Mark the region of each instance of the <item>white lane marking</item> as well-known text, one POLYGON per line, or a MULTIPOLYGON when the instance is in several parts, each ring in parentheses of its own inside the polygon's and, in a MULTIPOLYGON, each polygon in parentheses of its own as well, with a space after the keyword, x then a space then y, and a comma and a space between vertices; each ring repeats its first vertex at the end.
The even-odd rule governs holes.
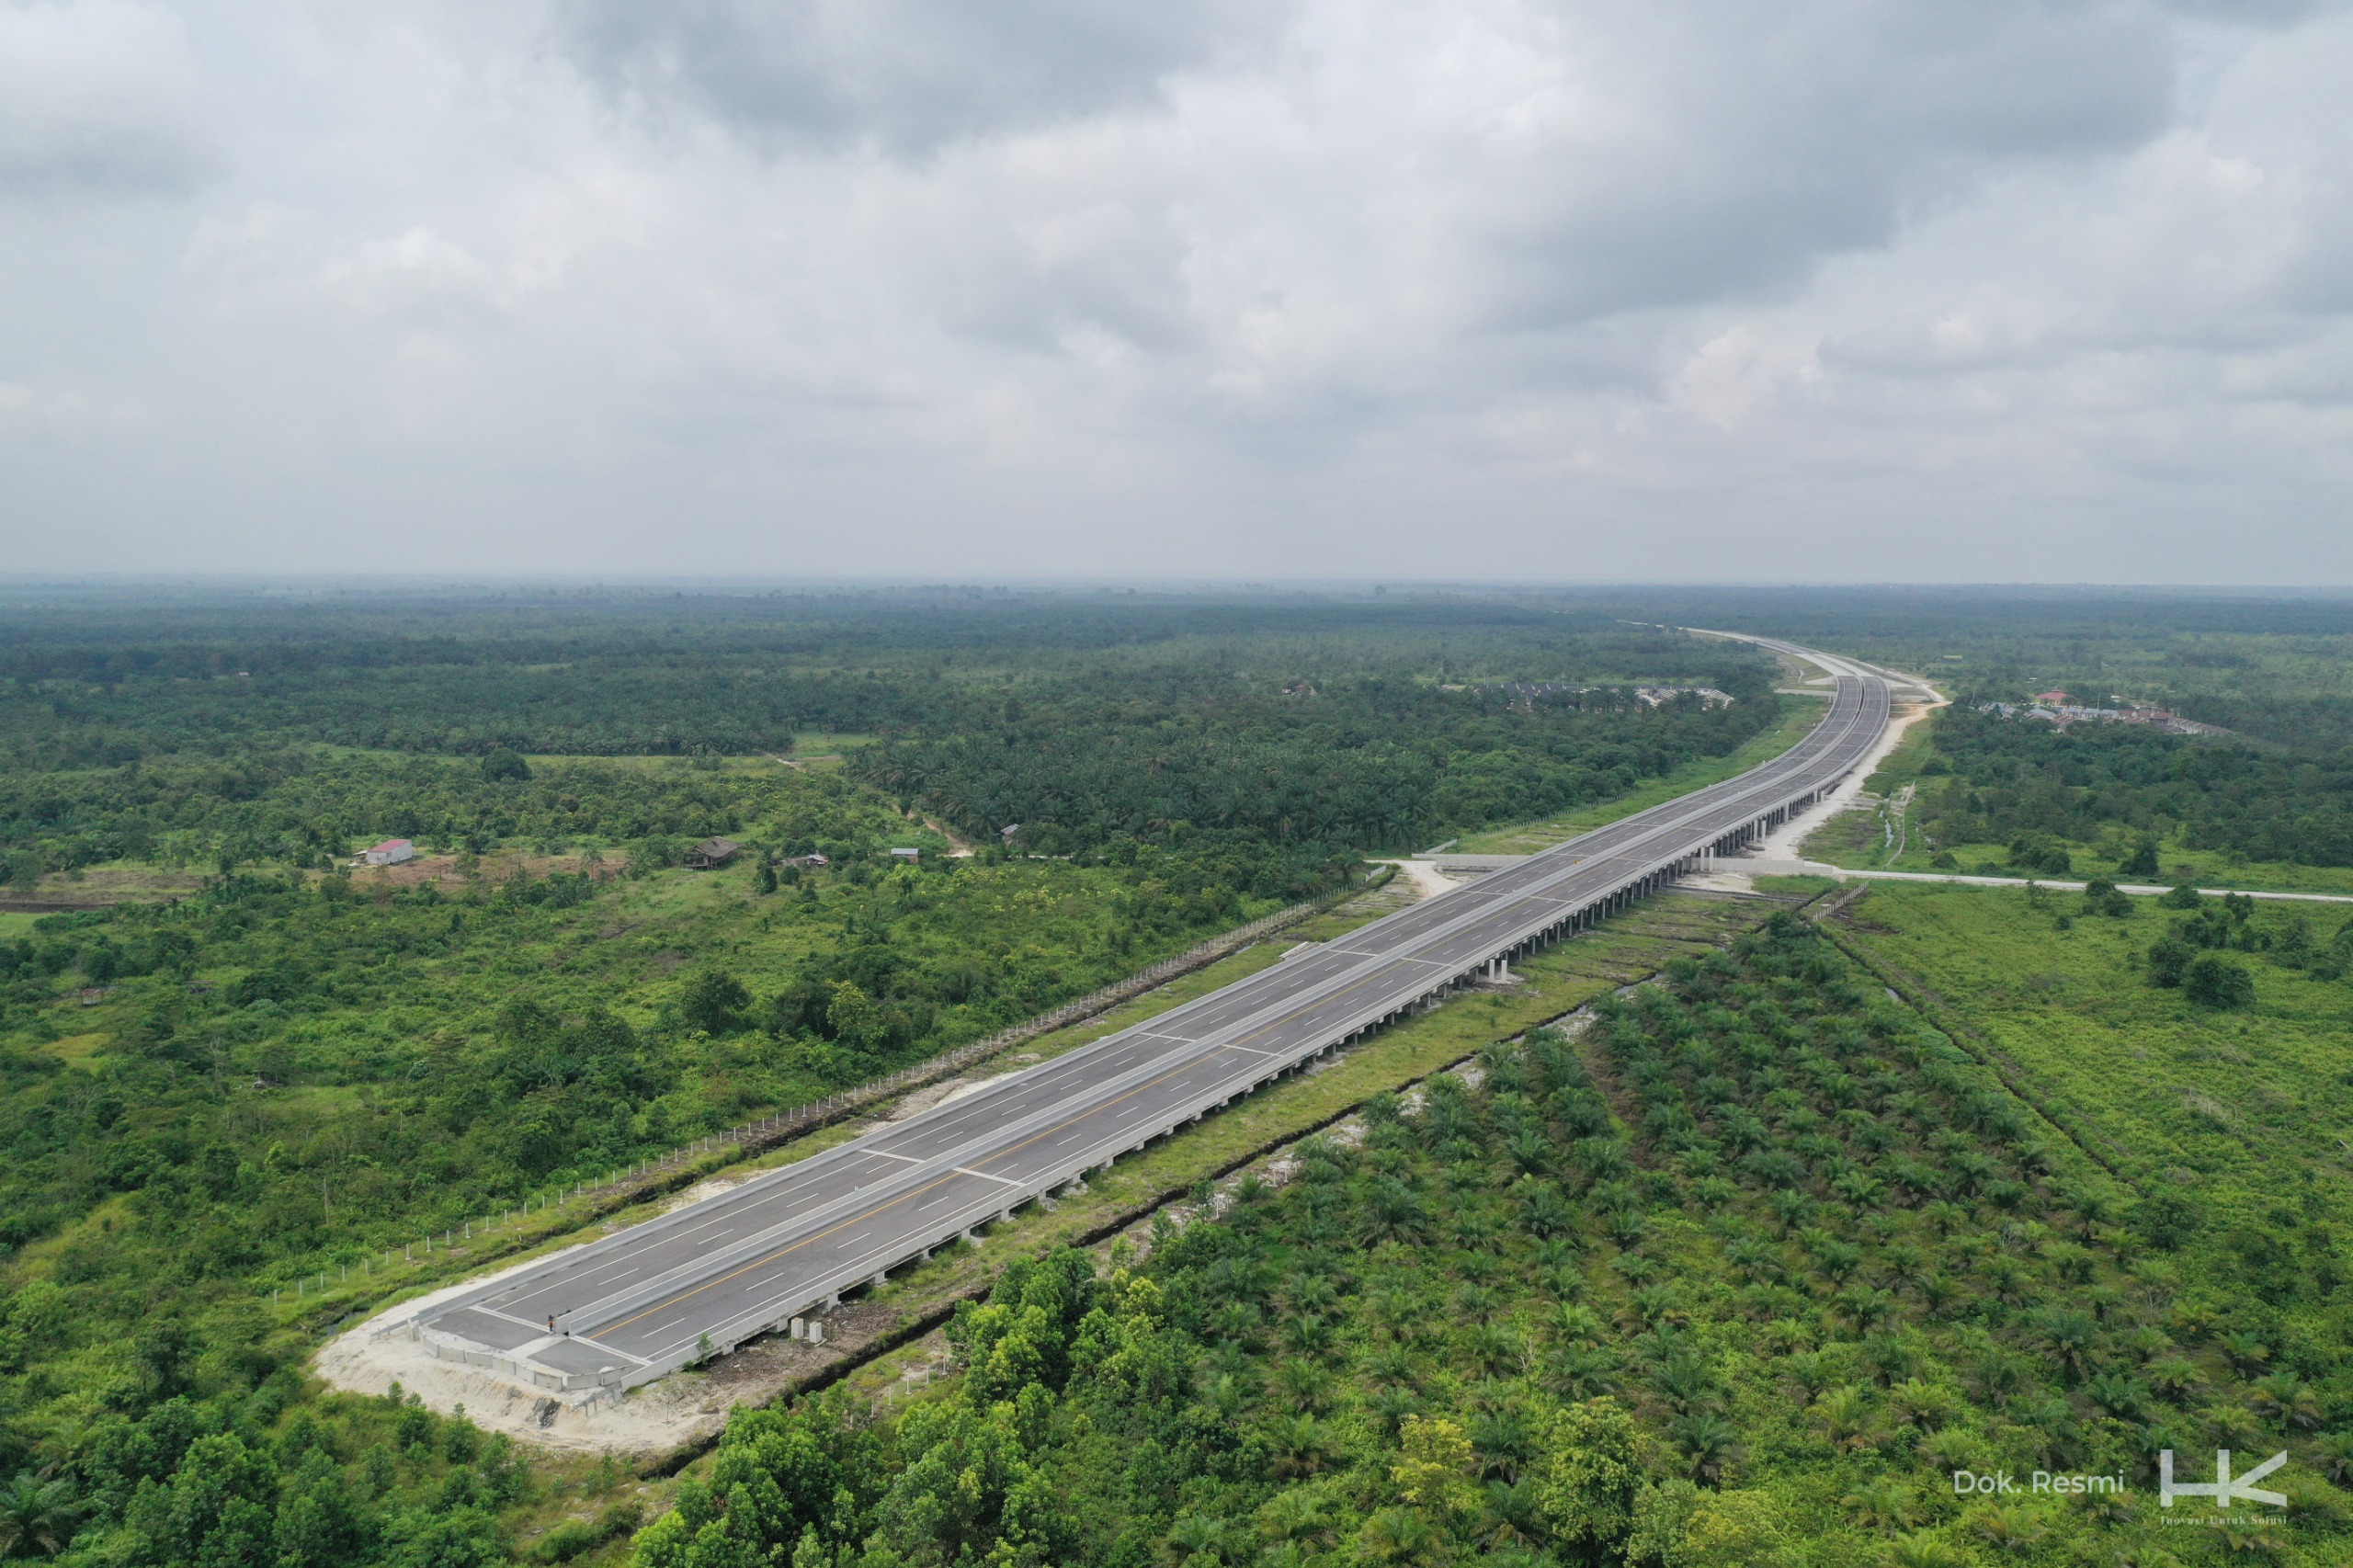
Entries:
POLYGON ((989 1180, 1017 1187, 1023 1184, 1018 1181, 962 1166, 950 1167, 957 1173, 989 1180))
MULTIPOLYGON (((1690 812, 1654 825, 1637 823, 1620 831, 1620 835, 1640 843, 1705 819, 1713 812, 1729 812, 1733 804, 1745 806, 1750 796, 1760 795, 1774 785, 1770 782, 1783 773, 1795 774, 1806 767, 1817 766, 1822 759, 1811 754, 1817 748, 1806 747, 1782 760, 1782 764, 1761 776, 1747 779, 1747 791, 1741 793, 1727 791, 1725 801, 1719 804, 1703 804, 1701 810, 1690 812)), ((1425 912, 1428 919, 1418 924, 1407 919, 1393 928, 1404 946, 1422 939, 1419 933, 1422 926, 1435 927, 1444 925, 1436 914, 1425 912)), ((1552 867, 1538 868, 1542 876, 1533 875, 1525 880, 1539 881, 1565 869, 1591 871, 1600 869, 1589 863, 1579 864, 1586 858, 1572 856, 1560 858, 1552 867)), ((1541 905, 1566 903, 1571 900, 1522 892, 1515 885, 1510 890, 1512 903, 1525 901, 1541 905)), ((625 1256, 608 1256, 608 1267, 592 1271, 589 1278, 627 1270, 632 1262, 625 1256)), ((1002 1108, 997 1105, 985 1105, 976 1102, 972 1105, 970 1117, 956 1118, 949 1125, 983 1119, 1002 1108)), ((1502 879, 1471 894, 1480 902, 1506 902, 1500 897, 1502 879)), ((1339 952, 1352 958, 1380 960, 1393 964, 1400 954, 1343 949, 1339 952)), ((1231 1007, 1248 1017, 1258 998, 1237 993, 1231 996, 1231 1007)), ((1848 731, 1859 733, 1873 712, 1867 707, 1848 721, 1848 731)), ((1093 1065, 1098 1067, 1134 1058, 1131 1052, 1120 1051, 1093 1060, 1093 1065)), ((1842 735, 1838 744, 1819 748, 1825 755, 1838 752, 1841 746, 1855 749, 1847 736, 1842 735)), ((1189 1044, 1201 1043, 1180 1037, 1161 1034, 1157 1031, 1143 1031, 1157 1039, 1189 1044)), ((1143 1107, 1124 1108, 1115 1119, 1127 1119, 1143 1113, 1143 1107)), ((1633 857, 1614 858, 1603 863, 1605 868, 1633 864, 1633 857)), ((772 1189, 762 1197, 770 1201, 788 1199, 788 1191, 772 1189)), ((1288 988, 1270 980, 1267 986, 1250 989, 1257 991, 1279 992, 1288 988)), ((644 1250, 654 1253, 661 1252, 660 1240, 677 1239, 675 1232, 668 1238, 648 1237, 657 1244, 644 1250)), ((1007 1178, 991 1176, 986 1173, 958 1167, 962 1172, 1002 1182, 1007 1178)), ((744 1206, 743 1217, 767 1206, 764 1201, 744 1206)), ((1443 960, 1407 958, 1406 961, 1434 966, 1443 960)), ((1027 1102, 1027 1096, 1006 1096, 1003 1099, 1016 1104, 1027 1102)), ((896 1155, 892 1157, 920 1165, 926 1162, 911 1156, 896 1155)), ((1281 1052, 1258 1051, 1249 1048, 1235 1048, 1248 1053, 1274 1055, 1281 1052)), ((1055 1075, 1061 1077, 1079 1074, 1081 1064, 1074 1061, 1073 1074, 1055 1075)), ((1706 802, 1711 799, 1705 791, 1696 797, 1696 802, 1706 802)), ((1202 1011, 1222 1013, 1227 1009, 1217 1008, 1212 1004, 1202 1011)), ((697 1227, 688 1232, 691 1236, 704 1233, 703 1228, 697 1227)), ((1036 1085, 1041 1090, 1050 1086, 1042 1078, 1036 1085)), ((545 1288, 556 1288, 558 1280, 547 1280, 545 1288)), ((999 1096, 992 1095, 982 1098, 998 1101, 999 1096)), ((1728 822, 1733 819, 1728 813, 1724 819, 1728 822)))
POLYGON ((920 1165, 927 1162, 920 1158, 877 1149, 866 1152, 870 1153, 920 1165))
POLYGON ((477 1305, 470 1310, 478 1312, 486 1316, 503 1320, 544 1334, 544 1325, 486 1305, 477 1305))

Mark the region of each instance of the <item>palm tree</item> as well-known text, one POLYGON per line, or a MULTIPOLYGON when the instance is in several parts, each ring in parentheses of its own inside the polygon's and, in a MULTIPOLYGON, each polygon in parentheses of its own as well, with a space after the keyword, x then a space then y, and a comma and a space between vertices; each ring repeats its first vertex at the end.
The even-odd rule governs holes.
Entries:
POLYGON ((2097 1329, 2089 1314, 2076 1311, 2053 1308, 2036 1314, 2032 1324, 2033 1336, 2070 1381, 2081 1377, 2089 1368, 2097 1329))
POLYGON ((1276 1479, 1316 1474, 1332 1460, 1332 1444, 1322 1423, 1311 1415, 1278 1418, 1266 1431, 1266 1441, 1272 1459, 1269 1471, 1276 1479))
POLYGON ((1378 1392, 1368 1404, 1384 1433, 1394 1440, 1404 1419, 1419 1412, 1422 1403, 1412 1391, 1402 1388, 1386 1388, 1378 1392))
POLYGON ((1307 1488, 1292 1488, 1278 1494, 1258 1510, 1255 1519, 1259 1535, 1269 1540, 1311 1549, 1328 1547, 1334 1538, 1335 1525, 1331 1503, 1307 1488))
POLYGON ((1828 1391, 1815 1402, 1812 1412, 1830 1446, 1843 1452, 1876 1446, 1880 1435, 1875 1414, 1867 1391, 1850 1384, 1828 1391))
POLYGON ((1485 1486, 1485 1509, 1480 1527, 1482 1539, 1492 1552, 1509 1548, 1531 1548, 1542 1540, 1548 1528, 1537 1507, 1535 1483, 1490 1480, 1485 1486))
POLYGON ((2091 1379, 2087 1386, 2094 1400, 2111 1415, 2122 1420, 2138 1420, 2146 1413, 2152 1396, 2150 1389, 2145 1383, 2125 1372, 2116 1371, 2100 1374, 2091 1379))
POLYGON ((1330 1406, 1334 1384, 1332 1374, 1313 1362, 1302 1360, 1287 1360, 1279 1368, 1274 1380, 1275 1387, 1284 1402, 1295 1410, 1310 1415, 1319 1415, 1330 1406))
POLYGON ((2176 1355, 2152 1360, 2144 1369, 2148 1382, 2161 1395, 2176 1403, 2181 1403, 2206 1386, 2209 1380, 2203 1370, 2188 1358, 2176 1355))
POLYGON ((1394 1506, 1381 1509, 1367 1518, 1358 1537, 1360 1555, 1375 1562, 1404 1564, 1434 1563, 1444 1560, 1447 1543, 1444 1536, 1424 1514, 1415 1509, 1394 1506))
POLYGON ((45 1556, 54 1556, 72 1537, 74 1512, 70 1485, 64 1479, 43 1479, 24 1471, 0 1492, 0 1557, 24 1554, 28 1548, 45 1556))
POLYGON ((1546 1371, 1545 1383, 1553 1392, 1572 1400, 1585 1400, 1608 1392, 1614 1386, 1620 1361, 1617 1354, 1605 1346, 1571 1346, 1556 1352, 1546 1371))
POLYGON ((1671 1435, 1687 1458, 1690 1479, 1713 1486, 1721 1486, 1726 1470, 1740 1459, 1743 1450, 1735 1429, 1722 1418, 1711 1414, 1696 1414, 1679 1418, 1670 1428, 1671 1435))
POLYGON ((1608 1336, 1607 1325, 1591 1307, 1580 1302, 1569 1302, 1561 1306, 1555 1324, 1564 1339, 1574 1344, 1595 1344, 1608 1336))
POLYGON ((2037 1512, 2021 1504, 1991 1505, 1979 1511, 1971 1520, 1971 1528, 1982 1541, 2003 1551, 2027 1552, 2041 1541, 2047 1532, 2043 1519, 2037 1512))
POLYGON ((1714 1409, 1720 1398, 1717 1379, 1711 1367, 1699 1356, 1678 1346, 1663 1358, 1649 1376, 1650 1382, 1674 1410, 1682 1415, 1693 1415, 1714 1409))
POLYGON ((1881 1476, 1870 1480, 1841 1498, 1841 1503, 1860 1528, 1893 1533, 1919 1524, 1923 1511, 1916 1494, 1909 1484, 1893 1477, 1881 1476))
POLYGON ((2225 1353, 2242 1376, 2253 1376, 2271 1358, 2271 1349, 2258 1335, 2252 1333, 2238 1333, 2227 1336, 2223 1342, 2225 1353))
POLYGON ((2282 1371, 2256 1380, 2249 1395, 2250 1404, 2264 1417, 2288 1426, 2308 1430, 2319 1426, 2325 1415, 2317 1394, 2292 1372, 2282 1371))
POLYGON ((1968 1561, 1957 1547, 1925 1531, 1915 1530, 1897 1538, 1887 1545, 1885 1559, 1888 1568, 1967 1568, 1968 1561))
POLYGON ((1934 1430, 1949 1418, 1956 1402, 1954 1394, 1945 1387, 1911 1377, 1895 1384, 1888 1391, 1889 1404, 1908 1423, 1926 1432, 1934 1430))
POLYGON ((1188 1513, 1176 1520, 1165 1541, 1165 1554, 1173 1562, 1181 1563, 1206 1554, 1217 1561, 1236 1553, 1238 1545, 1233 1539, 1230 1521, 1211 1516, 1188 1513))
POLYGON ((1490 1377, 1505 1375, 1522 1362, 1523 1344, 1518 1333, 1506 1324, 1485 1323, 1478 1325, 1472 1334, 1471 1351, 1472 1362, 1490 1377))
POLYGON ((1429 1216, 1418 1199, 1401 1182, 1392 1178, 1378 1185, 1367 1200, 1364 1232, 1368 1243, 1389 1241, 1406 1243, 1424 1238, 1429 1230, 1429 1216))
POLYGON ((1896 1313, 1897 1308, 1896 1299, 1885 1290, 1859 1285, 1844 1290, 1836 1299, 1836 1309, 1859 1331, 1867 1333, 1896 1313))
POLYGON ((1506 1404, 1496 1412, 1473 1415, 1468 1429, 1473 1450, 1481 1460, 1481 1476, 1499 1476, 1509 1483, 1518 1481, 1522 1467, 1536 1456, 1538 1443, 1525 1415, 1517 1405, 1506 1404))
POLYGON ((1230 1426, 1238 1419, 1246 1403, 1246 1396, 1240 1383, 1231 1373, 1220 1373, 1214 1377, 1204 1380, 1198 1394, 1199 1406, 1218 1425, 1230 1426))
POLYGON ((1304 1356, 1322 1357, 1330 1351, 1336 1340, 1336 1331, 1329 1320, 1312 1316, 1299 1316, 1288 1320, 1284 1325, 1284 1338, 1290 1348, 1304 1356))
POLYGON ((1377 1346, 1364 1353, 1357 1363, 1359 1372, 1378 1384, 1393 1385, 1410 1383, 1415 1377, 1415 1364, 1412 1351, 1403 1345, 1388 1344, 1377 1346))

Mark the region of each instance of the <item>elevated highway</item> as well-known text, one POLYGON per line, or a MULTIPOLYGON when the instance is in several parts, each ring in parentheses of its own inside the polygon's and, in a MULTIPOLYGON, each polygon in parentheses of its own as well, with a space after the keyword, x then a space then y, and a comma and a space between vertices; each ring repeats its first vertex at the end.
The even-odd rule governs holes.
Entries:
POLYGON ((634 1386, 838 1303, 841 1296, 1184 1124, 1546 944, 1567 937, 1671 881, 1704 856, 1731 852, 1830 790, 1870 753, 1889 722, 1892 686, 1885 674, 1786 644, 1768 644, 1834 673, 1826 714, 1796 747, 1745 774, 1612 824, 1290 958, 1270 969, 1057 1059, 996 1079, 963 1098, 748 1181, 737 1188, 505 1275, 384 1326, 430 1341, 437 1355, 494 1369, 531 1386, 573 1390, 634 1386))

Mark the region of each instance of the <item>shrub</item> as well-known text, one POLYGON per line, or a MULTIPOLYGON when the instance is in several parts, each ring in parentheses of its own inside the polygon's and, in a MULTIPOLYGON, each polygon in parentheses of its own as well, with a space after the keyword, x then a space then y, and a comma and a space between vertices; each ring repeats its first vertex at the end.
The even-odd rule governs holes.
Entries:
POLYGON ((2182 973, 2181 987, 2189 999, 2200 1006, 2216 1008, 2237 1008, 2251 1006, 2256 997, 2253 978, 2244 967, 2210 953, 2193 960, 2182 973))
POLYGON ((722 1035, 743 1027, 745 1011, 752 1005, 749 992, 734 976, 722 969, 710 969, 699 972, 688 980, 680 998, 680 1014, 688 1026, 713 1036, 722 1035))
POLYGON ((2130 897, 2120 891, 2113 881, 2103 878, 2092 880, 2086 886, 2085 910, 2086 915, 2097 915, 2118 918, 2129 917, 2132 908, 2130 897))
POLYGON ((2152 944, 2147 956, 2147 976, 2150 985, 2167 988, 2183 985, 2186 972, 2197 956, 2196 949, 2177 937, 2169 935, 2152 944))
POLYGON ((2063 877, 2072 871, 2072 858, 2065 848, 2039 835, 2021 835, 2009 846, 2009 859, 2012 866, 2021 869, 2063 877))

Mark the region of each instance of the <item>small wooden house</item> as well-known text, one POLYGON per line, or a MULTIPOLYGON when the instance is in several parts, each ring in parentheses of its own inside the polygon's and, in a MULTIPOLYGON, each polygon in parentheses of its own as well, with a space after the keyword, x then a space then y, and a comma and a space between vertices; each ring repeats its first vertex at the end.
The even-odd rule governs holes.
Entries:
POLYGON ((711 837, 700 843, 688 853, 685 863, 691 869, 709 869, 723 866, 740 851, 740 846, 734 841, 722 837, 711 837))

